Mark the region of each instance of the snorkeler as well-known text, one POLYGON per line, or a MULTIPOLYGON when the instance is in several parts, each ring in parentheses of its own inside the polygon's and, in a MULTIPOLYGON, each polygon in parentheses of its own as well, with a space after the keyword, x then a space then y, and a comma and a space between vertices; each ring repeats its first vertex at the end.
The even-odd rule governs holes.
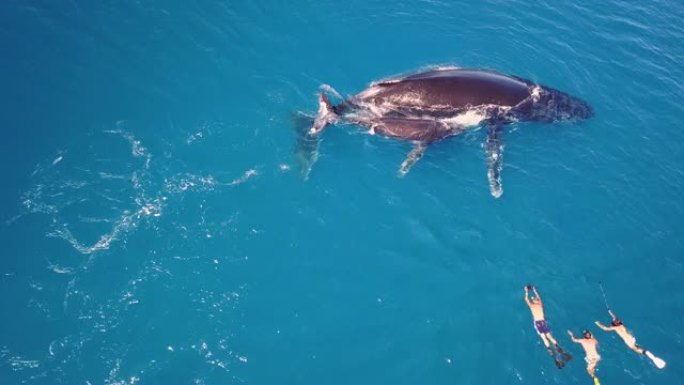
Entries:
POLYGON ((525 301, 529 307, 533 317, 534 325, 535 329, 542 340, 545 346, 558 368, 562 369, 565 363, 573 358, 573 357, 564 351, 553 336, 547 323, 544 316, 544 312, 542 300, 535 287, 529 284, 524 287, 525 293, 525 301), (551 344, 555 347, 561 357, 562 361, 557 358, 556 353, 552 347, 551 344), (534 291, 532 297, 530 298, 530 290, 534 291))
POLYGON ((580 344, 583 348, 585 352, 585 360, 587 363, 587 371, 590 376, 595 380, 595 384, 599 382, 595 374, 595 368, 601 358, 597 350, 598 345, 598 341, 595 339, 590 331, 586 330, 583 331, 583 338, 579 339, 576 339, 573 334, 572 331, 568 330, 568 333, 571 338, 573 342, 580 344))
POLYGON ((617 316, 609 309, 607 309, 612 319, 611 326, 606 326, 597 321, 594 323, 600 328, 605 331, 613 331, 620 336, 626 345, 632 350, 640 354, 643 354, 650 358, 656 366, 660 369, 664 368, 666 364, 663 360, 657 357, 650 352, 636 344, 636 339, 617 316))

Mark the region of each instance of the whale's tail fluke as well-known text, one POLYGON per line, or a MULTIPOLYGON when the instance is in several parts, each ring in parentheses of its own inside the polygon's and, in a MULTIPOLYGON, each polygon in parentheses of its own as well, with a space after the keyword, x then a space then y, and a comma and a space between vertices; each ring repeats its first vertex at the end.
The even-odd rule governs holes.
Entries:
POLYGON ((311 128, 308 133, 310 135, 316 135, 320 133, 328 124, 336 122, 338 119, 338 117, 334 110, 334 109, 326 94, 320 93, 319 96, 319 108, 317 116, 311 128))

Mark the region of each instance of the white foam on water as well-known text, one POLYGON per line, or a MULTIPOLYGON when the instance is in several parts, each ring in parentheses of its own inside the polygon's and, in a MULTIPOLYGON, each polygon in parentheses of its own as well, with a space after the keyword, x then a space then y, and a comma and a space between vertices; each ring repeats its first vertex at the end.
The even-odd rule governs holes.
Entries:
POLYGON ((40 367, 40 361, 38 360, 27 359, 18 355, 12 355, 11 351, 7 346, 3 346, 0 350, 0 359, 4 360, 6 364, 7 364, 11 367, 13 371, 21 371, 29 369, 35 369, 40 367))
POLYGON ((183 193, 189 190, 196 191, 208 191, 213 190, 218 183, 214 177, 210 175, 206 176, 203 176, 191 174, 180 174, 166 180, 164 188, 166 192, 173 194, 183 193))
POLYGON ((74 273, 74 268, 70 267, 66 267, 55 264, 51 262, 49 262, 48 267, 48 269, 58 274, 65 274, 70 275, 74 273))
POLYGON ((242 184, 251 178, 257 175, 258 175, 258 173, 256 169, 250 169, 246 171, 245 171, 243 175, 240 177, 235 179, 229 183, 227 184, 231 186, 242 184))
POLYGON ((135 138, 135 136, 120 129, 114 130, 106 130, 105 133, 119 135, 129 141, 131 145, 131 154, 136 157, 151 156, 147 152, 146 148, 142 145, 141 141, 135 138))
POLYGON ((202 131, 199 131, 195 133, 190 135, 186 140, 186 144, 190 144, 203 138, 204 134, 202 131))
POLYGON ((35 187, 23 194, 22 199, 22 203, 25 208, 31 213, 48 214, 54 214, 58 212, 57 206, 53 204, 49 204, 44 202, 45 198, 43 193, 45 188, 45 184, 37 184, 35 187))
MULTIPOLYGON (((143 158, 144 162, 127 176, 120 173, 113 173, 109 171, 95 171, 76 165, 71 170, 62 168, 61 171, 50 172, 42 167, 39 174, 40 182, 22 195, 22 203, 29 213, 47 215, 52 217, 53 228, 45 234, 50 237, 59 237, 71 244, 79 253, 88 254, 108 249, 115 240, 119 239, 130 230, 136 227, 141 220, 148 217, 156 218, 161 216, 166 197, 155 194, 156 198, 149 198, 149 189, 152 184, 150 171, 152 156, 140 140, 133 135, 121 129, 103 131, 107 134, 119 136, 130 144, 130 153, 133 158, 143 158), (78 222, 82 224, 99 224, 112 223, 110 230, 100 235, 98 240, 91 244, 82 242, 73 232, 71 223, 72 219, 67 219, 61 211, 69 206, 70 211, 78 210, 80 205, 86 202, 92 202, 95 198, 101 198, 114 203, 110 209, 121 210, 116 218, 96 218, 77 214, 78 222), (122 196, 129 195, 124 193, 125 189, 133 189, 132 201, 110 197, 111 183, 119 183, 113 187, 116 193, 119 188, 122 196), (74 174, 86 179, 73 179, 59 180, 71 171, 70 176, 74 174), (101 183, 108 183, 105 190, 101 183), (130 207, 121 209, 121 205, 130 207)), ((110 147, 103 147, 98 154, 85 153, 86 156, 94 157, 95 164, 101 164, 103 160, 118 159, 116 154, 109 155, 110 147)), ((56 164, 64 158, 60 156, 51 163, 56 164)), ((114 163, 114 166, 126 165, 125 161, 114 163)))
MULTIPOLYGON (((48 166, 54 161, 52 156, 34 176, 34 186, 21 196, 25 214, 39 214, 47 217, 46 236, 62 239, 77 252, 88 257, 76 261, 60 259, 75 254, 51 255, 46 262, 47 274, 57 274, 67 279, 62 308, 52 314, 66 315, 79 324, 79 330, 46 344, 41 360, 29 360, 16 356, 9 364, 16 370, 47 367, 46 373, 60 378, 58 372, 89 354, 90 348, 129 322, 131 314, 148 305, 144 298, 145 283, 157 279, 168 279, 173 275, 162 259, 155 259, 155 250, 150 250, 148 258, 129 281, 119 282, 115 287, 125 286, 115 292, 101 292, 90 286, 89 273, 101 257, 116 258, 118 253, 98 253, 125 243, 126 237, 138 229, 156 225, 165 214, 168 207, 188 192, 200 192, 234 188, 261 174, 255 166, 235 173, 235 177, 216 177, 220 171, 199 175, 188 173, 164 174, 165 164, 157 164, 170 157, 155 158, 143 141, 122 130, 114 130, 106 133, 124 138, 131 146, 96 148, 99 152, 72 153, 55 168, 48 166), (84 228, 89 229, 94 238, 86 240, 84 228), (105 169, 88 168, 105 164, 105 169)), ((190 294, 197 306, 210 314, 209 320, 224 319, 213 326, 224 326, 225 316, 239 305, 240 293, 230 290, 201 290, 190 294)), ((229 335, 219 340, 198 340, 198 351, 204 365, 228 372, 237 364, 247 361, 247 355, 237 353, 229 349, 229 335)), ((153 371, 158 365, 153 358, 148 368, 132 371, 123 351, 118 351, 122 358, 106 362, 107 368, 100 378, 90 378, 91 383, 129 385, 144 382, 146 371, 153 371)), ((173 227, 184 228, 188 239, 193 242, 206 242, 205 237, 192 237, 198 234, 208 234, 216 238, 223 235, 211 224, 218 225, 210 218, 198 228, 189 223, 177 223, 173 227)), ((248 257, 234 259, 212 256, 208 260, 192 259, 189 263, 207 262, 214 269, 227 269, 227 262, 246 262, 248 257)), ((158 350, 172 352, 188 350, 182 341, 168 341, 158 350)), ((53 288, 46 286, 43 291, 38 283, 33 286, 36 293, 49 293, 53 288)), ((44 313, 50 309, 40 309, 41 304, 34 301, 29 305, 44 313)), ((186 138, 184 134, 178 141, 181 145, 186 138)), ((167 256, 166 261, 180 261, 167 256)), ((8 352, 3 360, 10 362, 8 352)), ((230 225, 232 233, 238 226, 230 225)))
POLYGON ((110 223, 114 222, 112 219, 108 218, 101 218, 87 217, 79 216, 78 218, 80 222, 85 223, 110 223))
POLYGON ((10 358, 9 362, 15 372, 17 370, 34 369, 40 367, 40 361, 36 360, 30 360, 24 359, 18 356, 10 358))
POLYGON ((109 249, 110 245, 124 233, 137 226, 140 219, 148 216, 157 217, 162 216, 162 206, 159 199, 153 202, 138 203, 138 208, 135 212, 124 211, 119 220, 115 223, 110 232, 101 235, 98 241, 90 245, 82 243, 75 237, 69 228, 67 223, 63 223, 61 228, 58 228, 53 231, 46 234, 47 236, 61 238, 69 243, 79 252, 83 254, 90 254, 97 251, 109 249))
POLYGON ((145 146, 143 146, 141 141, 131 134, 119 129, 116 130, 109 130, 105 131, 106 133, 118 135, 125 139, 130 143, 131 147, 131 154, 135 157, 145 157, 145 169, 149 169, 151 164, 152 156, 147 150, 145 146))
POLYGON ((118 175, 105 172, 99 172, 98 174, 101 179, 111 179, 124 180, 128 179, 128 177, 124 175, 118 175))
POLYGON ((222 130, 223 123, 219 122, 209 121, 200 124, 192 129, 190 134, 186 137, 185 142, 186 145, 192 145, 203 142, 209 138, 213 134, 222 130))

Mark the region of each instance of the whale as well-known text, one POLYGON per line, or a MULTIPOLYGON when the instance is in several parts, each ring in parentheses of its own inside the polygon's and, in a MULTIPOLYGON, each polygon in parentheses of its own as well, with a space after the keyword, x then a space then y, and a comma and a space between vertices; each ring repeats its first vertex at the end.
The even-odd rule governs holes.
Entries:
POLYGON ((487 177, 491 195, 497 198, 502 196, 503 141, 502 137, 503 127, 514 122, 579 123, 594 116, 593 108, 583 100, 560 91, 523 78, 486 69, 443 67, 429 69, 372 82, 366 89, 355 95, 344 98, 330 86, 324 85, 318 95, 318 112, 304 138, 310 143, 316 143, 327 127, 336 124, 348 124, 363 128, 370 134, 412 142, 413 147, 399 167, 398 176, 402 178, 423 155, 430 144, 465 132, 475 128, 487 128, 487 136, 484 145, 487 162, 487 177), (331 97, 340 100, 337 104, 331 103, 331 97))

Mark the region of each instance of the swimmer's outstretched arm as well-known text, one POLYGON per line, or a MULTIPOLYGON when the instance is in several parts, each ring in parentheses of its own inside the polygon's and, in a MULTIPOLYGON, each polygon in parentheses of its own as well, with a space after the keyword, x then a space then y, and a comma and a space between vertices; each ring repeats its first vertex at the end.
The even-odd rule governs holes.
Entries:
POLYGON ((525 291, 524 297, 525 301, 529 307, 531 304, 529 297, 529 290, 527 284, 524 288, 524 293, 525 291))
POLYGON ((576 343, 580 343, 580 340, 579 340, 575 338, 573 333, 571 332, 573 331, 568 330, 567 332, 570 337, 572 341, 572 342, 576 343))
POLYGON ((595 321, 595 324, 600 328, 605 331, 611 331, 616 328, 610 326, 606 326, 599 322, 600 321, 595 321))
POLYGON ((536 298, 537 298, 539 302, 542 302, 542 298, 541 297, 537 291, 536 287, 534 286, 533 285, 532 289, 534 293, 536 298))
POLYGON ((616 315, 611 311, 613 310, 608 309, 608 311, 613 320, 617 319, 616 315))

